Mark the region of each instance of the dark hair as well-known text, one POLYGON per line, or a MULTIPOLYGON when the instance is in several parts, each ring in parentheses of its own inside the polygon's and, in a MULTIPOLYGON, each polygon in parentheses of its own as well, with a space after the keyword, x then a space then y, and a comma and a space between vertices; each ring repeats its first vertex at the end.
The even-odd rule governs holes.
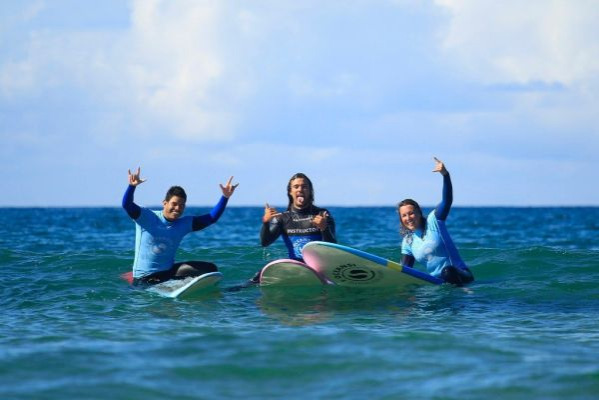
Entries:
POLYGON ((165 196, 164 200, 168 202, 172 197, 176 196, 181 198, 185 200, 186 201, 187 200, 187 196, 185 191, 182 187, 178 186, 173 186, 171 187, 170 187, 165 196))
POLYGON ((405 236, 412 232, 406 228, 403 223, 401 219, 400 208, 403 206, 410 205, 414 207, 416 211, 420 216, 420 225, 424 233, 426 230, 426 220, 423 215, 421 208, 415 200, 411 199, 405 199, 398 203, 397 210, 399 216, 401 228, 400 229, 400 235, 405 236))
POLYGON ((310 191, 310 195, 308 199, 309 203, 311 207, 314 201, 314 191, 313 186, 311 181, 305 174, 301 173, 295 173, 290 179, 288 183, 287 188, 288 205, 287 210, 290 210, 293 203, 293 199, 291 195, 290 196, 291 186, 291 182, 296 179, 300 178, 304 179, 307 183, 309 187, 310 191))

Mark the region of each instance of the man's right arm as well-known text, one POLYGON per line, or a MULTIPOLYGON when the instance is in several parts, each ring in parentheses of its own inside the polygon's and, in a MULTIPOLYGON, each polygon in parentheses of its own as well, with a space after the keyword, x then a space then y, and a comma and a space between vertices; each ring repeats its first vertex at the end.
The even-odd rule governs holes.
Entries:
POLYGON ((123 197, 122 202, 122 206, 130 217, 135 220, 141 215, 141 209, 138 205, 134 203, 133 199, 136 186, 129 185, 123 197))
POLYGON ((281 229, 280 224, 276 222, 276 219, 263 223, 261 229, 260 233, 260 237, 261 245, 265 247, 271 244, 279 237, 281 233, 281 229))

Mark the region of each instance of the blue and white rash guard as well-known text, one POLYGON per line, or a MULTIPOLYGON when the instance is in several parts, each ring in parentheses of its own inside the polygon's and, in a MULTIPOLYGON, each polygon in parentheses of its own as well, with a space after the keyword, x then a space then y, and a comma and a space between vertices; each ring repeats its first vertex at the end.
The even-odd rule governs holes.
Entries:
POLYGON ((445 222, 450 210, 453 198, 452 195, 452 186, 449 174, 444 176, 443 185, 443 197, 441 202, 427 217, 424 231, 421 229, 408 233, 403 239, 402 244, 402 265, 412 267, 415 260, 424 265, 429 273, 435 277, 439 277, 443 268, 447 266, 452 266, 462 269, 467 269, 466 265, 460 256, 456 247, 448 232, 445 222))
POLYGON ((222 196, 217 204, 209 214, 198 216, 184 216, 172 221, 166 219, 161 210, 152 210, 138 206, 133 201, 135 186, 128 186, 123 199, 122 206, 134 221, 136 225, 135 254, 133 269, 133 277, 137 279, 145 277, 154 273, 170 269, 175 262, 175 255, 181 241, 186 234, 203 229, 217 221, 225 210, 228 200, 225 196, 222 196))

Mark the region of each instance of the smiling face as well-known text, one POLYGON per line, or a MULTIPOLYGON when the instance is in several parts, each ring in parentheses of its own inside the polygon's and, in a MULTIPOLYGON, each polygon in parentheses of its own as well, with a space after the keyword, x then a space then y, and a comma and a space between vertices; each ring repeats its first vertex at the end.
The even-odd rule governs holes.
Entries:
POLYGON ((415 206, 411 204, 407 204, 399 207, 399 215, 402 226, 411 231, 415 231, 419 228, 422 217, 420 210, 415 206))
POLYGON ((296 178, 291 181, 289 185, 289 196, 291 197, 293 206, 299 209, 302 209, 306 207, 311 205, 312 197, 311 186, 307 180, 303 178, 296 178))
POLYGON ((179 218, 183 213, 185 209, 185 205, 186 201, 184 198, 177 196, 173 196, 168 200, 163 200, 163 215, 168 221, 173 221, 179 218))

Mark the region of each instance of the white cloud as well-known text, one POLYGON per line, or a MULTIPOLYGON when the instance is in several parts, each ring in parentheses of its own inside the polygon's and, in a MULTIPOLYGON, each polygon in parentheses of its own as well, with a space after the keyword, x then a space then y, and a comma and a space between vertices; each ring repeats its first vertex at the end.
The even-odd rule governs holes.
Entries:
MULTIPOLYGON (((115 120, 124 119, 123 134, 130 135, 135 129, 142 135, 158 133, 185 141, 219 141, 232 139, 237 119, 236 110, 237 104, 247 86, 239 85, 240 79, 228 71, 222 48, 222 34, 229 22, 220 4, 214 1, 143 1, 132 2, 130 30, 86 30, 33 28, 20 38, 23 42, 20 51, 3 51, 0 67, 0 94, 7 100, 18 98, 31 99, 74 96, 89 96, 97 107, 128 116, 124 118, 113 116, 115 120)), ((44 9, 36 3, 28 8, 27 15, 32 19, 44 9)), ((68 100, 80 104, 83 98, 68 100)))
POLYGON ((148 119, 150 127, 154 123, 165 125, 177 138, 187 140, 223 140, 231 137, 235 120, 234 113, 217 93, 217 89, 226 86, 227 77, 219 47, 219 29, 225 18, 217 2, 172 1, 134 1, 130 37, 121 50, 123 69, 129 79, 129 88, 134 96, 128 99, 139 108, 140 117, 148 119))
POLYGON ((487 83, 508 82, 527 83, 533 81, 559 82, 567 84, 595 78, 599 70, 599 26, 596 22, 599 18, 599 8, 595 1, 575 0, 565 0, 549 1, 535 0, 523 2, 515 0, 498 1, 462 0, 436 0, 437 4, 446 8, 451 16, 450 24, 442 39, 446 54, 454 59, 470 74, 487 83))
MULTIPOLYGON (((569 186, 567 194, 579 202, 576 186, 592 180, 589 166, 599 150, 598 77, 597 12, 592 2, 574 1, 513 2, 438 0, 435 4, 413 0, 330 2, 251 2, 172 0, 133 0, 130 5, 91 23, 62 2, 30 2, 0 27, 12 40, 0 42, 0 103, 5 110, 2 130, 4 168, 15 181, 27 181, 24 171, 42 171, 68 185, 70 179, 63 179, 65 165, 89 165, 90 172, 97 167, 106 184, 94 195, 81 192, 83 202, 106 195, 115 184, 105 171, 112 167, 121 180, 121 172, 140 163, 160 191, 175 178, 185 182, 214 181, 215 177, 236 175, 247 190, 238 194, 245 205, 285 199, 284 186, 290 175, 301 170, 318 182, 319 201, 330 204, 390 204, 411 193, 426 204, 437 201, 439 179, 431 178, 430 161, 433 154, 446 161, 461 184, 458 203, 526 203, 520 192, 541 182, 535 202, 543 202, 544 193, 553 189, 555 169, 569 186), (517 176, 520 187, 506 200, 496 200, 500 180, 509 183, 517 176), (67 143, 73 152, 41 161, 38 154, 63 154, 67 143)), ((597 203, 590 184, 584 201, 597 203)))
POLYGON ((599 37, 599 9, 596 2, 583 0, 529 1, 525 2, 515 1, 436 0, 437 4, 448 10, 450 19, 441 39, 445 56, 461 72, 462 78, 486 86, 488 98, 500 105, 484 111, 467 111, 466 130, 478 133, 478 138, 467 142, 472 149, 483 149, 489 155, 503 154, 505 158, 566 160, 576 157, 587 159, 599 149, 599 121, 597 111, 599 104, 599 42, 594 38, 599 37))

